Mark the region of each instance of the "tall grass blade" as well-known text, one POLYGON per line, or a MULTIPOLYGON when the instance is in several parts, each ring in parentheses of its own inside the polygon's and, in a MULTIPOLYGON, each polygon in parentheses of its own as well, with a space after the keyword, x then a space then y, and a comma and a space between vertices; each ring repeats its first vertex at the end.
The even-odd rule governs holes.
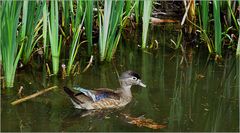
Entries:
POLYGON ((42 31, 43 37, 43 45, 44 53, 46 60, 48 57, 48 48, 47 35, 48 31, 47 33, 48 18, 47 20, 48 16, 48 11, 47 4, 46 0, 43 0, 43 11, 42 9, 43 13, 43 27, 42 31))
POLYGON ((147 35, 148 31, 149 23, 150 18, 152 9, 152 0, 144 0, 143 16, 142 18, 143 24, 142 40, 142 48, 146 48, 147 39, 147 35))
POLYGON ((13 87, 15 74, 17 66, 17 64, 20 58, 22 52, 23 46, 22 42, 19 50, 17 39, 18 41, 17 37, 21 38, 17 34, 18 25, 21 7, 22 7, 22 2, 16 1, 12 1, 8 0, 10 1, 2 1, 1 4, 0 12, 1 12, 0 16, 1 20, 1 26, 0 24, 1 29, 1 33, 3 33, 0 38, 1 44, 0 42, 1 51, 1 55, 3 67, 3 70, 5 78, 6 83, 6 87, 13 87))
POLYGON ((39 4, 35 1, 29 1, 25 0, 23 6, 23 19, 21 37, 22 39, 25 38, 24 41, 24 47, 22 56, 23 58, 23 63, 26 64, 29 62, 32 52, 37 42, 41 37, 43 35, 39 35, 38 32, 40 31, 41 27, 42 20, 39 19, 42 17, 42 8, 43 8, 42 4, 39 4))
POLYGON ((62 14, 62 24, 61 24, 64 30, 64 33, 67 35, 69 35, 69 31, 70 21, 70 17, 69 13, 70 9, 70 1, 62 0, 62 9, 63 7, 62 14))
POLYGON ((84 11, 83 10, 83 6, 84 2, 82 1, 77 1, 77 5, 76 16, 74 16, 74 12, 72 11, 71 11, 72 27, 73 32, 75 32, 78 28, 79 25, 81 21, 81 17, 82 17, 84 11))
MULTIPOLYGON (((232 7, 231 7, 231 1, 230 0, 227 1, 228 4, 228 12, 230 12, 231 15, 233 20, 236 28, 239 29, 239 26, 236 19, 236 16, 234 15, 232 7)), ((229 22, 231 24, 231 21, 229 22)), ((231 20, 230 18, 229 20, 231 20)), ((229 16, 230 16, 230 15, 229 16)), ((231 17, 230 17, 231 18, 231 17)))
POLYGON ((217 55, 221 55, 221 36, 222 32, 221 27, 220 8, 220 1, 213 1, 213 5, 214 17, 214 25, 215 31, 214 29, 215 35, 215 51, 217 55))
POLYGON ((73 34, 74 37, 73 40, 71 44, 70 50, 69 54, 70 53, 68 64, 67 70, 67 74, 70 75, 70 74, 74 60, 76 56, 78 49, 80 45, 79 42, 79 38, 81 31, 82 26, 85 18, 86 14, 87 11, 85 10, 84 16, 83 16, 81 24, 78 25, 78 27, 77 32, 76 30, 73 34))
MULTIPOLYGON (((238 30, 239 32, 238 31, 239 35, 237 47, 236 55, 240 56, 240 30, 238 30)), ((236 20, 238 21, 238 25, 240 26, 240 19, 236 20)), ((239 3, 240 3, 240 2, 239 1, 239 3)))
POLYGON ((92 53, 92 33, 93 17, 93 7, 94 1, 90 0, 86 1, 85 0, 86 12, 86 17, 84 25, 85 25, 86 31, 86 35, 88 42, 88 53, 92 53))
POLYGON ((109 23, 114 26, 111 26, 110 38, 108 39, 108 43, 109 47, 107 51, 107 55, 106 59, 107 61, 111 61, 115 52, 116 52, 117 47, 121 37, 122 30, 125 26, 130 15, 134 8, 134 6, 133 6, 128 10, 123 13, 124 6, 124 2, 120 1, 113 4, 113 9, 117 9, 111 14, 114 16, 111 16, 111 20, 115 20, 110 22, 112 23, 109 23))
MULTIPOLYGON (((100 44, 100 53, 101 57, 100 60, 103 61, 106 59, 108 61, 110 61, 112 57, 116 50, 118 42, 119 42, 121 34, 122 28, 126 19, 122 20, 123 15, 124 1, 105 1, 104 14, 104 18, 102 22, 102 18, 100 13, 99 12, 100 34, 99 38, 100 44), (102 23, 103 21, 103 25, 102 23)), ((129 14, 129 12, 125 13, 128 14, 129 14)))
POLYGON ((100 40, 99 38, 100 44, 100 60, 103 61, 105 59, 106 55, 107 47, 108 49, 107 43, 107 39, 109 31, 109 27, 110 19, 112 4, 112 0, 105 0, 104 3, 104 16, 103 23, 102 25, 102 20, 100 12, 99 13, 99 30, 100 34, 99 36, 100 40))
POLYGON ((209 1, 205 0, 203 0, 202 2, 201 0, 201 5, 202 9, 201 7, 202 14, 202 18, 201 18, 203 25, 203 31, 204 29, 206 33, 207 32, 208 24, 208 20, 209 16, 208 18, 209 8, 209 1))
POLYGON ((51 46, 52 60, 53 70, 53 74, 57 74, 59 70, 59 60, 60 56, 61 44, 62 39, 60 35, 60 41, 58 36, 59 34, 59 26, 58 19, 59 21, 58 12, 58 1, 51 1, 50 13, 50 17, 48 22, 49 34, 50 42, 51 46))
POLYGON ((135 0, 134 5, 135 5, 134 10, 136 22, 138 25, 139 21, 139 15, 140 17, 139 10, 139 0, 135 0))

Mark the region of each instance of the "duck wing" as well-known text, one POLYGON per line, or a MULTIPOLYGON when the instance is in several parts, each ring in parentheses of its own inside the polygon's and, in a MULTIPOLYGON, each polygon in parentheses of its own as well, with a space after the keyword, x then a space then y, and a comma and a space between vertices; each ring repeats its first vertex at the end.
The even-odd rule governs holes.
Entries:
POLYGON ((120 97, 119 93, 113 90, 106 88, 100 88, 93 90, 86 89, 79 87, 75 87, 74 89, 79 91, 85 95, 86 96, 92 99, 94 103, 95 102, 96 102, 106 98, 114 99, 115 100, 119 100, 120 98, 120 97))
POLYGON ((90 98, 82 93, 83 92, 77 93, 73 92, 72 90, 67 87, 64 87, 64 90, 73 101, 79 104, 82 104, 87 101, 91 101, 91 98, 90 98))
POLYGON ((100 88, 93 90, 97 93, 95 94, 103 94, 101 95, 105 94, 106 96, 106 98, 110 98, 116 100, 120 100, 120 92, 118 92, 118 91, 106 88, 100 88))

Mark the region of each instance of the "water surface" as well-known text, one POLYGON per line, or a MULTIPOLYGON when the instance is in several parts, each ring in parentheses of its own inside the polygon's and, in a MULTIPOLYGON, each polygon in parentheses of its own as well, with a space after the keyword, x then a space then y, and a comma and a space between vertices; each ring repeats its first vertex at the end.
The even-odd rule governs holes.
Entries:
MULTIPOLYGON (((149 42, 158 48, 155 50, 141 50, 138 46, 141 39, 138 36, 137 32, 128 34, 121 40, 117 53, 112 62, 108 63, 100 63, 96 57, 93 65, 84 73, 62 79, 61 76, 56 76, 46 77, 46 70, 41 66, 37 65, 43 62, 34 61, 32 67, 27 68, 18 72, 15 81, 15 87, 10 90, 2 89, 1 98, 1 131, 23 131, 27 132, 40 131, 141 131, 235 131, 239 131, 239 81, 239 61, 233 56, 227 54, 224 58, 224 62, 218 63, 208 59, 208 54, 199 48, 189 48, 185 55, 180 51, 171 49, 170 39, 176 39, 178 34, 177 31, 169 30, 164 31, 164 26, 157 29, 151 29, 152 33, 149 42), (132 86, 133 98, 132 102, 125 107, 120 109, 107 111, 81 117, 86 112, 73 108, 72 104, 63 90, 62 86, 80 86, 86 88, 108 87, 114 89, 119 88, 117 74, 127 70, 133 70, 140 74, 147 87, 143 88, 136 86, 132 86), (166 125, 166 128, 158 129, 152 129, 145 127, 140 127, 128 123, 121 114, 128 114, 134 117, 144 117, 150 119, 159 124, 166 125), (37 91, 55 85, 59 88, 38 97, 20 104, 13 106, 9 103, 19 98, 17 93, 20 86, 23 86, 23 96, 29 95, 37 91)), ((81 57, 81 71, 87 64, 89 58, 81 57)))

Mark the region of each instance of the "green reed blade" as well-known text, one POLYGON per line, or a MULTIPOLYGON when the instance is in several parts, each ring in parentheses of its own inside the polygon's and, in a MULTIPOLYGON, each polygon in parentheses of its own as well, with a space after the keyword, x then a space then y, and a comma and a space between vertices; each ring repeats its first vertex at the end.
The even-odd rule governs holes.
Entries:
POLYGON ((48 24, 47 20, 48 16, 48 12, 46 0, 44 0, 43 3, 43 11, 42 9, 43 13, 43 27, 42 31, 43 35, 43 45, 44 53, 46 60, 48 57, 48 48, 47 35, 48 31, 47 33, 47 24, 48 24))
POLYGON ((202 9, 201 7, 202 15, 202 19, 201 17, 203 25, 203 31, 204 29, 206 33, 207 31, 208 23, 209 19, 208 21, 209 17, 208 19, 209 7, 209 1, 205 0, 203 0, 202 2, 201 0, 201 5, 202 9))
POLYGON ((138 25, 139 21, 139 0, 135 0, 134 5, 135 5, 134 10, 136 22, 138 25))
POLYGON ((42 4, 39 4, 35 1, 28 1, 30 2, 24 1, 23 19, 24 21, 22 25, 22 32, 20 33, 23 33, 21 37, 26 39, 24 41, 24 44, 25 42, 22 56, 24 65, 25 64, 27 64, 30 59, 33 50, 36 44, 37 38, 39 38, 38 32, 40 31, 41 27, 42 20, 39 19, 42 17, 42 11, 43 7, 42 4), (25 4, 26 3, 28 4, 25 4), (28 11, 25 11, 26 10, 28 11))
POLYGON ((76 54, 80 45, 78 42, 79 42, 79 38, 81 31, 82 26, 86 15, 87 10, 85 10, 84 16, 83 16, 81 24, 78 25, 78 27, 77 31, 74 32, 73 35, 74 33, 73 37, 74 36, 73 40, 71 44, 70 50, 69 54, 70 53, 68 64, 67 70, 67 74, 70 75, 70 74, 74 60, 75 60, 76 54))
MULTIPOLYGON (((238 40, 237 48, 236 55, 238 55, 239 57, 240 53, 240 30, 238 30, 239 37, 238 40)), ((240 19, 237 19, 238 23, 239 27, 240 25, 240 19)), ((239 2, 240 4, 240 1, 239 2)))
POLYGON ((104 16, 103 22, 101 17, 101 12, 99 12, 100 34, 99 39, 100 43, 100 47, 101 61, 103 61, 106 59, 108 62, 112 57, 113 55, 116 50, 117 45, 120 39, 121 27, 119 31, 119 26, 122 25, 122 20, 124 4, 124 1, 105 1, 104 14, 104 16), (102 25, 102 21, 103 23, 103 27, 102 25))
POLYGON ((216 54, 221 55, 221 44, 222 46, 221 41, 221 33, 222 35, 221 27, 220 8, 220 1, 213 1, 213 5, 214 17, 214 25, 215 31, 214 29, 215 35, 215 50, 216 54))
POLYGON ((109 47, 107 53, 106 59, 107 61, 111 61, 116 50, 121 37, 121 33, 123 29, 126 24, 126 23, 134 8, 134 6, 131 7, 130 10, 128 10, 123 13, 124 5, 125 4, 121 1, 117 2, 119 3, 114 3, 113 6, 116 10, 111 14, 114 14, 114 16, 110 17, 112 18, 110 19, 115 21, 111 21, 111 25, 112 25, 110 29, 111 29, 110 36, 109 34, 110 38, 108 39, 109 47), (119 31, 118 29, 119 26, 119 31), (112 19, 113 18, 115 19, 112 19))
POLYGON ((49 34, 50 42, 51 46, 52 60, 53 70, 53 74, 57 74, 59 70, 59 62, 61 47, 61 38, 60 36, 60 41, 58 36, 59 34, 59 27, 58 18, 59 20, 58 13, 58 2, 56 1, 51 1, 50 6, 51 4, 50 11, 50 17, 48 22, 49 34))
POLYGON ((143 25, 142 38, 142 48, 146 48, 147 38, 148 29, 149 25, 150 15, 151 17, 152 4, 152 0, 144 0, 143 16, 142 21, 143 21, 143 25))
MULTIPOLYGON (((100 43, 99 41, 100 45, 100 60, 103 61, 105 59, 106 55, 107 47, 108 47, 107 43, 107 39, 109 31, 109 27, 110 19, 112 4, 112 0, 105 0, 104 3, 104 15, 103 24, 100 23, 103 21, 99 20, 100 22, 99 27, 100 25, 100 34, 99 32, 100 36, 99 34, 100 40, 99 38, 100 43)), ((100 18, 101 20, 101 17, 100 18)))
POLYGON ((93 7, 94 1, 92 0, 87 0, 89 1, 85 1, 86 11, 86 17, 85 22, 84 24, 86 29, 85 32, 86 30, 86 35, 88 42, 88 52, 89 54, 92 53, 92 35, 93 19, 93 7))
MULTIPOLYGON (((236 17, 233 12, 233 10, 231 6, 231 1, 229 0, 227 1, 228 5, 228 13, 229 11, 231 15, 234 22, 235 26, 237 30, 239 29, 239 25, 238 25, 236 17)), ((229 14, 229 16, 230 16, 230 15, 229 14)), ((230 20, 230 22, 231 22, 231 21, 230 20)))
POLYGON ((0 38, 1 42, 0 44, 1 50, 1 54, 3 69, 4 74, 6 83, 6 87, 13 87, 14 79, 18 61, 19 61, 22 52, 23 46, 22 42, 21 44, 20 42, 20 49, 19 49, 17 40, 22 37, 18 36, 17 37, 17 33, 19 18, 22 5, 22 2, 8 0, 10 1, 2 1, 0 10, 1 14, 0 13, 1 23, 0 27, 1 29, 1 33, 3 33, 0 38))

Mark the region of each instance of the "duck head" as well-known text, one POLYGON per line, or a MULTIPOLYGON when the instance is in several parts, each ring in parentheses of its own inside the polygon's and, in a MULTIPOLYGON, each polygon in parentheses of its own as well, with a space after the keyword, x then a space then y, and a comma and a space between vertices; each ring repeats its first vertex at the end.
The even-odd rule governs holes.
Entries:
POLYGON ((143 83, 142 82, 140 77, 137 73, 130 70, 129 71, 123 72, 119 78, 119 81, 122 88, 126 88, 126 87, 130 89, 132 85, 138 85, 144 87, 145 87, 147 86, 143 83))

